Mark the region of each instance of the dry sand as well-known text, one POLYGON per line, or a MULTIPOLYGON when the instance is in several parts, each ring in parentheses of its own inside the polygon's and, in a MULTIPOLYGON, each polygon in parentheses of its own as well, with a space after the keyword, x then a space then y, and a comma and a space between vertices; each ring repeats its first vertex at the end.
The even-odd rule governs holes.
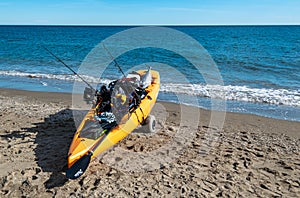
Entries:
MULTIPOLYGON (((65 178, 66 160, 69 146, 76 128, 73 120, 71 106, 71 96, 67 94, 33 92, 1 89, 0 96, 0 146, 1 150, 0 159, 0 197, 124 197, 219 197, 300 197, 300 123, 266 118, 252 115, 227 113, 223 129, 213 129, 208 126, 210 111, 200 110, 200 122, 192 139, 185 145, 185 149, 168 164, 163 164, 156 169, 150 169, 141 172, 138 166, 131 165, 129 169, 122 169, 113 164, 127 159, 126 154, 117 158, 118 150, 126 151, 137 156, 142 153, 147 153, 159 149, 174 139, 176 131, 179 127, 180 109, 176 104, 159 102, 155 111, 158 117, 159 124, 157 133, 152 135, 137 133, 132 133, 112 150, 93 160, 85 174, 77 180, 69 180, 65 178), (212 131, 215 136, 215 143, 206 155, 200 152, 205 146, 205 140, 212 131)), ((185 126, 185 131, 192 131, 191 126, 185 126)), ((198 108, 188 107, 192 111, 198 111, 198 108)))

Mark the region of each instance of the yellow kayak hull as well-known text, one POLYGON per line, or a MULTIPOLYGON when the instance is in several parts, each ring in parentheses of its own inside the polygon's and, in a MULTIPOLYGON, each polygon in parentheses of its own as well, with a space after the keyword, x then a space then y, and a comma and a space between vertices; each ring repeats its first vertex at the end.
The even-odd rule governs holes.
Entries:
MULTIPOLYGON (((83 156, 87 154, 93 150, 92 159, 105 151, 123 139, 135 129, 140 125, 141 121, 147 118, 156 102, 156 101, 160 87, 160 77, 158 72, 151 70, 152 82, 146 89, 148 93, 146 97, 142 100, 139 106, 135 111, 130 114, 126 114, 122 119, 119 125, 115 127, 106 135, 104 135, 96 139, 85 138, 80 136, 80 133, 85 125, 86 121, 90 120, 94 120, 94 117, 96 109, 92 108, 86 115, 77 130, 73 138, 73 140, 69 149, 68 158, 68 166, 69 168, 78 160, 83 156)), ((144 75, 148 70, 139 70, 138 73, 144 75)))

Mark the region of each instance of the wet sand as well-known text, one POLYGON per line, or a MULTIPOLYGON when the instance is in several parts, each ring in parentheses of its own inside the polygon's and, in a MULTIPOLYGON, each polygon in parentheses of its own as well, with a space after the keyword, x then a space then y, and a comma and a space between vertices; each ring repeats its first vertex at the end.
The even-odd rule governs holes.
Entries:
POLYGON ((300 122, 295 122, 273 119, 252 115, 232 113, 226 113, 226 117, 224 127, 220 129, 209 126, 211 112, 193 107, 185 107, 192 119, 194 112, 200 112, 199 125, 194 126, 186 124, 180 127, 181 114, 179 105, 159 101, 153 111, 158 121, 158 131, 154 134, 145 134, 138 131, 131 134, 110 150, 92 161, 88 169, 83 176, 76 180, 68 180, 65 176, 68 149, 76 129, 71 108, 72 98, 70 94, 33 92, 5 89, 0 89, 0 146, 1 150, 0 159, 0 197, 128 197, 218 197, 297 197, 300 193, 300 122), (177 142, 171 151, 183 148, 170 158, 166 154, 163 160, 153 157, 153 167, 142 167, 137 163, 133 163, 136 157, 141 156, 148 157, 156 151, 160 151, 171 142, 177 142))

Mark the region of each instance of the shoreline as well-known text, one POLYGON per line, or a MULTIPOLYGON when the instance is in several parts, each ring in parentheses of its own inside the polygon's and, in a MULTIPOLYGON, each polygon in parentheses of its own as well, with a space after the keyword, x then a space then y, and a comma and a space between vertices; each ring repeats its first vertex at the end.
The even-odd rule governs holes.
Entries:
MULTIPOLYGON (((46 102, 47 101, 52 98, 52 99, 57 100, 57 96, 59 96, 63 102, 70 100, 70 106, 72 103, 72 93, 60 92, 54 92, 34 91, 24 90, 5 88, 0 88, 0 95, 5 95, 10 97, 16 95, 21 95, 19 96, 27 95, 31 95, 35 97, 39 97, 42 100, 46 98, 46 102), (47 95, 46 96, 46 97, 43 96, 47 95)), ((300 121, 293 120, 289 120, 277 118, 275 118, 259 115, 248 113, 238 112, 234 112, 226 111, 223 113, 229 114, 233 114, 249 116, 255 116, 267 119, 275 119, 273 120, 292 122, 300 123, 300 121)), ((200 107, 187 104, 181 104, 187 106, 201 109, 203 111, 211 111, 211 110, 200 107)), ((158 101, 158 102, 175 104, 176 105, 182 105, 174 102, 164 101, 158 101)))
POLYGON ((153 134, 131 133, 114 147, 93 160, 85 174, 76 180, 69 180, 65 178, 68 150, 76 129, 71 107, 72 99, 71 94, 59 93, 37 92, 4 89, 0 89, 0 146, 1 150, 0 159, 0 168, 5 171, 0 172, 0 197, 20 197, 24 196, 35 197, 63 197, 67 195, 77 197, 107 197, 111 196, 130 197, 136 196, 209 197, 218 195, 231 197, 235 196, 244 197, 270 197, 274 196, 295 197, 300 193, 300 184, 298 180, 300 175, 300 122, 279 120, 252 115, 233 113, 227 113, 224 125, 222 129, 211 128, 209 124, 211 111, 183 105, 184 110, 188 111, 187 121, 197 118, 195 113, 200 112, 199 125, 195 126, 187 122, 180 128, 180 121, 182 114, 179 104, 158 101, 151 113, 156 116, 157 124, 157 132, 153 134), (145 155, 147 160, 154 167, 143 170, 136 162, 141 154, 145 155), (169 148, 171 153, 162 153, 164 147, 169 148), (151 156, 157 151, 158 155, 151 156))

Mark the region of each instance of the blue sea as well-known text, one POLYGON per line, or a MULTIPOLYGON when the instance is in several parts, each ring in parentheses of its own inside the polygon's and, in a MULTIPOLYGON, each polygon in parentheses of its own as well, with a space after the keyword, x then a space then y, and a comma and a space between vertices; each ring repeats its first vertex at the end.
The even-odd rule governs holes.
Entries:
MULTIPOLYGON (((215 62, 221 74, 224 84, 220 85, 211 85, 204 81, 200 74, 195 73, 194 69, 188 61, 175 53, 152 48, 141 49, 115 58, 126 72, 133 66, 148 62, 159 62, 172 65, 176 69, 183 71, 191 84, 183 84, 178 78, 174 78, 175 73, 169 71, 161 73, 161 89, 158 99, 162 101, 178 102, 177 96, 196 96, 198 100, 197 106, 207 109, 211 108, 211 98, 221 99, 210 94, 210 90, 221 90, 226 100, 226 111, 261 115, 267 117, 296 121, 300 121, 300 26, 173 26, 168 27, 188 35, 200 43, 207 51, 215 62)), ((78 70, 82 62, 92 49, 103 40, 115 34, 135 27, 125 26, 0 26, 0 87, 34 91, 61 92, 72 93, 74 81, 80 80, 41 47, 45 46, 76 71, 78 70)), ((122 75, 117 68, 112 63, 101 78, 105 83, 122 75)), ((99 79, 92 77, 84 76, 89 82, 93 83, 99 79)))

